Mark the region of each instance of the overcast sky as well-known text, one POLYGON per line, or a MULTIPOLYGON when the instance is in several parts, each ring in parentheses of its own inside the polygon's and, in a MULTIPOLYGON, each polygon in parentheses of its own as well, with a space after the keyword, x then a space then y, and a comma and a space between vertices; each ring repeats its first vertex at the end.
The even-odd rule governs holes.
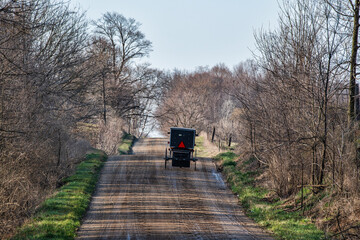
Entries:
POLYGON ((274 28, 277 24, 277 14, 279 10, 277 0, 159 0, 71 0, 72 5, 79 6, 86 11, 88 19, 95 20, 100 18, 102 14, 108 11, 117 12, 128 18, 133 18, 142 24, 140 29, 153 44, 153 50, 145 61, 149 62, 155 68, 167 70, 177 69, 193 71, 200 66, 206 66, 211 67, 221 62, 231 68, 235 65, 252 57, 251 51, 255 50, 254 30, 274 28))

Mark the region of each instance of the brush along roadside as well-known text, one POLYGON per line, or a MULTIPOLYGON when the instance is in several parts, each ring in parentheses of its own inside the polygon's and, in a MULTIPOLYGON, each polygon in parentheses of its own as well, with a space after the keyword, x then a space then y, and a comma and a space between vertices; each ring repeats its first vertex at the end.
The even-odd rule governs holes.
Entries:
MULTIPOLYGON (((74 174, 68 178, 64 179, 63 184, 54 195, 43 202, 37 210, 34 216, 18 230, 16 235, 11 238, 15 240, 30 239, 74 239, 76 236, 76 230, 80 227, 81 221, 85 214, 91 201, 91 197, 96 188, 96 184, 100 175, 100 171, 107 159, 106 153, 100 150, 94 149, 87 153, 85 160, 78 165, 74 174)), ((123 142, 119 145, 127 149, 126 153, 130 152, 135 138, 130 135, 124 135, 123 142), (131 138, 131 142, 127 140, 131 138)))
POLYGON ((282 239, 297 240, 304 239, 325 239, 325 234, 312 223, 311 220, 301 215, 301 211, 296 211, 288 212, 282 206, 284 202, 279 199, 268 199, 269 192, 267 189, 257 186, 256 177, 261 174, 258 169, 255 171, 247 170, 247 166, 251 164, 254 160, 250 159, 249 161, 240 161, 239 156, 234 153, 229 151, 229 152, 220 153, 214 158, 217 166, 217 169, 223 173, 227 182, 232 190, 238 197, 240 202, 246 211, 246 214, 262 226, 274 233, 277 238, 282 239))

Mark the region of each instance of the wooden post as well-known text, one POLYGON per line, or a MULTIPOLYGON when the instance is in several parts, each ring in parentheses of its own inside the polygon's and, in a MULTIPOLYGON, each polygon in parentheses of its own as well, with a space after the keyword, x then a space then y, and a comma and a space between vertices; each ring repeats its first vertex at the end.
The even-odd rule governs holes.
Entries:
POLYGON ((131 118, 128 118, 128 134, 131 134, 131 118))
POLYGON ((215 141, 214 140, 215 134, 215 127, 213 127, 212 139, 211 142, 215 141))
POLYGON ((305 211, 304 202, 304 163, 302 158, 301 169, 301 203, 302 213, 304 216, 305 211))

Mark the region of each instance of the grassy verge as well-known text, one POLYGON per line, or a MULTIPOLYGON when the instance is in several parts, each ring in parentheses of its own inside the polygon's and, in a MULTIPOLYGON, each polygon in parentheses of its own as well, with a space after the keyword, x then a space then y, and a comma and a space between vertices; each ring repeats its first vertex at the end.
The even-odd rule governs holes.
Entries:
POLYGON ((255 186, 255 177, 260 173, 241 170, 246 168, 244 167, 251 162, 244 162, 242 167, 234 160, 239 157, 231 152, 225 152, 216 156, 215 159, 222 164, 223 172, 226 177, 227 181, 230 185, 233 192, 237 194, 242 205, 245 209, 248 215, 262 226, 274 233, 276 238, 281 239, 297 240, 304 239, 324 239, 325 237, 323 232, 317 229, 313 223, 308 219, 304 217, 297 211, 287 212, 281 205, 284 203, 279 199, 269 201, 266 196, 268 195, 268 190, 255 186))
POLYGON ((95 189, 100 170, 108 156, 103 152, 98 150, 94 150, 86 155, 86 160, 81 163, 77 166, 75 174, 65 179, 64 184, 54 196, 48 199, 40 206, 32 220, 20 228, 18 232, 12 239, 74 239, 78 227, 80 226, 81 220, 85 213, 91 200, 91 196, 95 189))
POLYGON ((197 158, 198 157, 206 157, 206 152, 204 146, 204 137, 202 136, 197 136, 195 139, 195 145, 196 143, 195 149, 197 158))
POLYGON ((132 151, 132 147, 136 139, 133 135, 126 133, 125 132, 122 138, 122 143, 119 145, 118 150, 119 154, 130 154, 132 151))
MULTIPOLYGON (((108 156, 102 151, 94 149, 86 155, 86 160, 80 163, 76 169, 75 174, 65 179, 64 184, 57 192, 54 196, 46 200, 37 210, 33 218, 26 224, 19 229, 17 233, 12 239, 16 240, 29 239, 74 239, 76 236, 76 230, 80 227, 81 221, 91 201, 91 196, 95 189, 101 169, 108 156)), ((127 154, 131 152, 135 137, 129 134, 124 134, 122 141, 119 147, 119 154, 127 154)))

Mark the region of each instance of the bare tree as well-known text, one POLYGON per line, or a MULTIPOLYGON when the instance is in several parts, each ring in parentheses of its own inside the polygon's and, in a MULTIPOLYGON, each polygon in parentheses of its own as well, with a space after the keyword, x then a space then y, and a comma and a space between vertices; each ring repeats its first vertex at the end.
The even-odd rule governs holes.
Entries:
POLYGON ((210 69, 204 68, 200 68, 196 71, 192 73, 182 73, 176 71, 169 75, 167 80, 163 86, 167 86, 162 90, 164 96, 159 100, 160 104, 157 110, 157 116, 164 132, 170 127, 176 126, 181 127, 188 127, 195 128, 199 131, 207 131, 216 125, 217 130, 217 136, 224 140, 229 137, 229 127, 225 119, 229 119, 233 109, 231 97, 224 92, 223 88, 228 79, 232 77, 232 73, 223 65, 218 65, 210 69))
MULTIPOLYGON (((298 178, 296 172, 305 165, 312 166, 312 173, 308 172, 304 176, 312 176, 314 184, 323 185, 329 157, 329 122, 335 123, 330 117, 329 108, 336 108, 341 106, 334 106, 336 96, 342 95, 345 73, 340 66, 343 58, 344 48, 344 37, 336 33, 343 31, 339 18, 330 18, 331 9, 327 6, 311 1, 305 0, 294 3, 285 1, 279 23, 279 30, 257 35, 257 45, 262 54, 260 62, 267 73, 265 82, 261 83, 263 100, 258 104, 264 106, 266 114, 266 119, 259 119, 259 123, 265 121, 267 127, 257 139, 267 138, 267 143, 274 143, 264 145, 269 153, 274 152, 275 168, 283 158, 291 160, 291 164, 282 164, 288 167, 278 176, 284 176, 285 186, 279 185, 279 189, 289 189, 288 195, 295 191, 298 178), (307 154, 313 150, 313 162, 308 162, 307 154), (289 178, 284 172, 293 172, 289 178)), ((275 182, 282 183, 278 177, 274 176, 275 182)), ((337 127, 342 123, 336 120, 337 127)), ((266 159, 272 159, 269 155, 266 159)), ((252 109, 257 107, 252 105, 252 109)))
POLYGON ((54 189, 66 170, 74 163, 69 160, 69 156, 75 156, 69 148, 70 141, 74 144, 75 140, 70 137, 78 119, 87 117, 84 110, 88 105, 84 96, 89 82, 85 76, 85 67, 87 59, 84 55, 85 43, 87 38, 86 29, 86 22, 83 15, 70 10, 67 4, 61 2, 41 0, 37 1, 0 1, 0 86, 1 90, 0 109, 1 168, 0 201, 2 234, 16 227, 52 189, 54 189))
POLYGON ((350 2, 352 6, 353 12, 353 21, 352 42, 351 54, 350 63, 350 72, 349 93, 349 122, 351 122, 355 120, 355 98, 356 92, 355 87, 356 83, 356 79, 357 57, 357 51, 359 47, 358 45, 359 23, 359 12, 360 2, 359 0, 355 0, 355 3, 350 2))
POLYGON ((99 36, 94 40, 103 42, 99 47, 106 51, 108 59, 106 62, 106 67, 109 67, 109 76, 107 73, 103 78, 102 90, 103 100, 103 118, 106 123, 106 105, 110 105, 118 111, 120 115, 132 109, 137 107, 132 98, 132 94, 128 91, 135 85, 136 80, 130 78, 131 72, 130 65, 134 60, 148 55, 151 50, 151 42, 145 38, 145 35, 139 30, 140 24, 131 18, 126 18, 122 15, 117 13, 111 13, 107 12, 102 16, 103 17, 92 24, 95 26, 95 35, 99 36), (104 82, 106 78, 109 82, 104 82), (112 99, 111 104, 108 99, 112 99), (117 96, 115 100, 114 96, 117 96))

